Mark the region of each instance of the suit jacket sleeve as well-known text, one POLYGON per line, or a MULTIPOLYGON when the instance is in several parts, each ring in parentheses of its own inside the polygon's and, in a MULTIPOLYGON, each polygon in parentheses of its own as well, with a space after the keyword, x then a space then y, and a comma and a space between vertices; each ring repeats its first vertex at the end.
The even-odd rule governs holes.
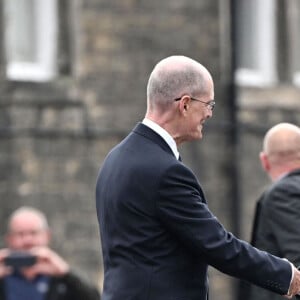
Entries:
POLYGON ((247 280, 255 284, 280 294, 286 294, 289 287, 292 273, 290 264, 286 261, 259 250, 253 247, 247 243, 238 239, 229 232, 225 230, 223 226, 207 207, 203 193, 195 177, 190 170, 180 163, 170 166, 160 180, 158 189, 159 193, 157 204, 157 209, 162 223, 195 255, 200 259, 213 266, 224 273, 247 280))

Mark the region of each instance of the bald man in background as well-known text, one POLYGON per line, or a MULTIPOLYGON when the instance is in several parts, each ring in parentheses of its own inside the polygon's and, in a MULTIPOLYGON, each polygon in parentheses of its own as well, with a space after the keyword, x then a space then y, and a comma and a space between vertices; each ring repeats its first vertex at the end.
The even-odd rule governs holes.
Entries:
MULTIPOLYGON (((251 242, 257 248, 264 250, 282 258, 286 258, 296 266, 300 266, 300 127, 287 123, 281 123, 271 128, 266 134, 263 143, 263 149, 260 155, 261 165, 272 181, 271 185, 263 194, 258 201, 256 209, 251 242)), ((242 300, 277 300, 282 299, 279 295, 252 285, 238 298, 242 300)))

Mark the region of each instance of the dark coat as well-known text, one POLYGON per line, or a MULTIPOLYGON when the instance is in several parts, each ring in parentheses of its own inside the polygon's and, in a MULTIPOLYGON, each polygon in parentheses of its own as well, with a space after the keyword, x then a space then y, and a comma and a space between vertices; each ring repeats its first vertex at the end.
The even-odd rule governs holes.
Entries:
MULTIPOLYGON (((286 175, 272 184, 268 190, 261 196, 257 203, 252 234, 251 243, 258 248, 269 252, 277 256, 286 258, 297 266, 300 266, 300 168, 286 175)), ((279 300, 283 298, 271 292, 263 290, 255 286, 242 283, 241 294, 238 300, 279 300)))
MULTIPOLYGON (((100 300, 100 296, 98 290, 90 285, 83 281, 79 276, 72 272, 62 277, 52 278, 50 280, 48 293, 47 291, 45 300, 100 300)), ((3 279, 0 279, 0 300, 6 300, 3 279)), ((31 300, 26 298, 24 294, 21 300, 31 300)))
POLYGON ((289 263, 251 247, 248 243, 241 241, 225 230, 207 206, 204 194, 195 176, 189 168, 175 158, 167 143, 155 132, 143 124, 138 124, 128 136, 109 153, 103 164, 98 176, 96 192, 97 211, 101 235, 104 264, 104 288, 102 300, 206 300, 208 290, 207 269, 209 264, 227 274, 243 278, 282 294, 287 292, 291 276, 291 268, 289 263))

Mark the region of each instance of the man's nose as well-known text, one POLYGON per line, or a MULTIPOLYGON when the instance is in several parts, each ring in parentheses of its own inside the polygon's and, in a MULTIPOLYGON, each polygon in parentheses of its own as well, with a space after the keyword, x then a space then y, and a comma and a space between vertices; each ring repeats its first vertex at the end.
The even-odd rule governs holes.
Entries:
POLYGON ((214 112, 210 109, 207 110, 206 118, 208 119, 212 117, 213 113, 214 112))
POLYGON ((22 244, 24 248, 31 248, 34 244, 34 236, 30 234, 26 234, 22 236, 22 244))

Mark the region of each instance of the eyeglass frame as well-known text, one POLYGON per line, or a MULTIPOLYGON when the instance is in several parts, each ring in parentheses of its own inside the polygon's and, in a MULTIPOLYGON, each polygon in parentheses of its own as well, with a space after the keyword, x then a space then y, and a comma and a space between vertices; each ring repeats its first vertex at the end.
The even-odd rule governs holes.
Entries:
MULTIPOLYGON (((193 97, 189 96, 191 100, 200 102, 202 103, 212 111, 213 111, 216 104, 214 100, 211 100, 207 102, 201 100, 193 97)), ((173 99, 175 100, 173 101, 179 101, 181 100, 183 96, 182 96, 178 98, 173 99)))

